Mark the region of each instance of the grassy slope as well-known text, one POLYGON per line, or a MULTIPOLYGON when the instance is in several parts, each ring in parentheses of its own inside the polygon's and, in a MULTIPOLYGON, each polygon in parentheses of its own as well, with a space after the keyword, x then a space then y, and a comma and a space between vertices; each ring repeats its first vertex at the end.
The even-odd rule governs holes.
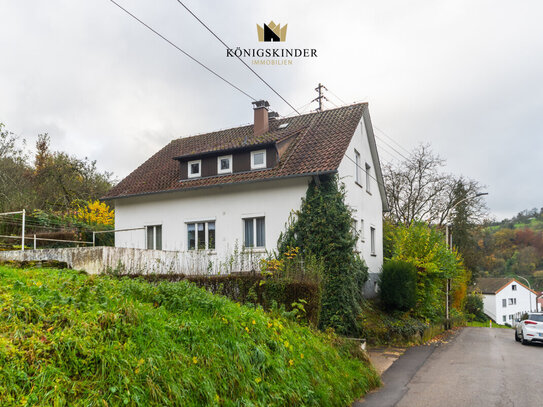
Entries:
MULTIPOLYGON (((490 327, 490 325, 489 321, 484 322, 474 321, 470 321, 472 322, 467 322, 467 326, 470 327, 490 327)), ((511 329, 511 327, 506 325, 501 325, 496 323, 492 323, 492 328, 498 328, 507 329, 511 329)))
POLYGON ((344 349, 331 345, 338 340, 331 335, 321 334, 258 310, 236 304, 222 297, 214 296, 185 282, 154 285, 134 280, 118 280, 103 276, 87 276, 71 271, 45 270, 22 270, 0 267, 0 405, 63 405, 106 406, 122 405, 245 406, 345 406, 379 383, 376 373, 361 360, 351 358, 344 349))

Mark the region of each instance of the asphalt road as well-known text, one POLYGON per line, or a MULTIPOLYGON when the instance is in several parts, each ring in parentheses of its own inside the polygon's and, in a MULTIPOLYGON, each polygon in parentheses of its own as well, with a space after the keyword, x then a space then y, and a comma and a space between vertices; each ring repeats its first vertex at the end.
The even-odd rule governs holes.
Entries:
POLYGON ((355 403, 353 406, 366 407, 374 406, 385 407, 389 406, 406 407, 490 406, 494 407, 517 406, 521 407, 543 406, 543 345, 524 346, 514 341, 514 333, 513 329, 479 328, 464 328, 453 340, 436 348, 426 347, 413 348, 413 352, 407 352, 388 369, 383 376, 384 388, 367 396, 364 403, 355 403))

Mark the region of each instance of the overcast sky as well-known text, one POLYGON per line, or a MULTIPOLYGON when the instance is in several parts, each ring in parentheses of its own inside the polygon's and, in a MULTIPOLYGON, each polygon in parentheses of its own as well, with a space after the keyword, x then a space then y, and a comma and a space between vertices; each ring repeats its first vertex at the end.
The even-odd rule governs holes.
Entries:
MULTIPOLYGON (((388 138, 409 150, 421 143, 428 143, 448 162, 447 171, 474 179, 487 186, 489 210, 498 218, 509 217, 523 209, 543 206, 543 5, 541 1, 462 0, 450 1, 318 1, 314 0, 236 1, 183 1, 231 47, 254 48, 264 46, 257 41, 256 25, 272 21, 288 25, 286 46, 294 48, 317 48, 318 58, 294 60, 292 66, 259 66, 254 68, 297 108, 308 104, 315 96, 314 88, 320 81, 344 102, 367 101, 374 125, 387 134, 375 133, 399 152, 377 139, 383 162, 400 158, 405 152, 388 138)), ((172 139, 252 122, 251 100, 213 76, 130 18, 108 0, 0 0, 0 122, 32 145, 38 133, 49 132, 53 148, 97 160, 99 168, 113 172, 121 179, 172 139)), ((273 109, 286 116, 292 110, 234 58, 226 58, 226 49, 174 0, 116 0, 141 19, 254 97, 269 100, 273 109)), ((326 94, 335 104, 343 104, 331 94, 326 94)))

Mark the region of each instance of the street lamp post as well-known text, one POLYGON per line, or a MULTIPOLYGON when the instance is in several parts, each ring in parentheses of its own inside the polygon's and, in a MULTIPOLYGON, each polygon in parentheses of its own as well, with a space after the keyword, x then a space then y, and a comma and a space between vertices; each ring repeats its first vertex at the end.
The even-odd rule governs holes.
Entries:
MULTIPOLYGON (((450 284, 450 280, 451 279, 447 278, 446 283, 446 329, 450 328, 449 327, 449 298, 450 284)), ((489 194, 486 192, 481 192, 483 193, 478 193, 472 196, 465 197, 454 204, 449 210, 448 216, 454 209, 457 205, 470 199, 472 199, 489 194)), ((451 250, 453 249, 452 238, 452 234, 449 229, 449 224, 446 220, 446 241, 447 247, 451 250)))

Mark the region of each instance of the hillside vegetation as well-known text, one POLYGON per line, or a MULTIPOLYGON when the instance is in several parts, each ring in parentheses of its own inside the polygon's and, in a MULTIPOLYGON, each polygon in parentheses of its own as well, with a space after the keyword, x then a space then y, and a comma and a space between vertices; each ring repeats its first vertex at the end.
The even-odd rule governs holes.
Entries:
POLYGON ((109 406, 168 406, 346 406, 380 382, 377 374, 366 362, 354 357, 353 347, 343 343, 333 334, 319 333, 283 318, 215 296, 187 282, 150 284, 139 280, 120 279, 104 276, 88 276, 74 271, 43 269, 17 269, 0 267, 0 405, 109 406))
POLYGON ((479 265, 482 276, 510 276, 519 275, 529 279, 535 288, 543 291, 543 211, 534 209, 520 212, 516 217, 492 224, 481 230, 476 234, 479 265))

